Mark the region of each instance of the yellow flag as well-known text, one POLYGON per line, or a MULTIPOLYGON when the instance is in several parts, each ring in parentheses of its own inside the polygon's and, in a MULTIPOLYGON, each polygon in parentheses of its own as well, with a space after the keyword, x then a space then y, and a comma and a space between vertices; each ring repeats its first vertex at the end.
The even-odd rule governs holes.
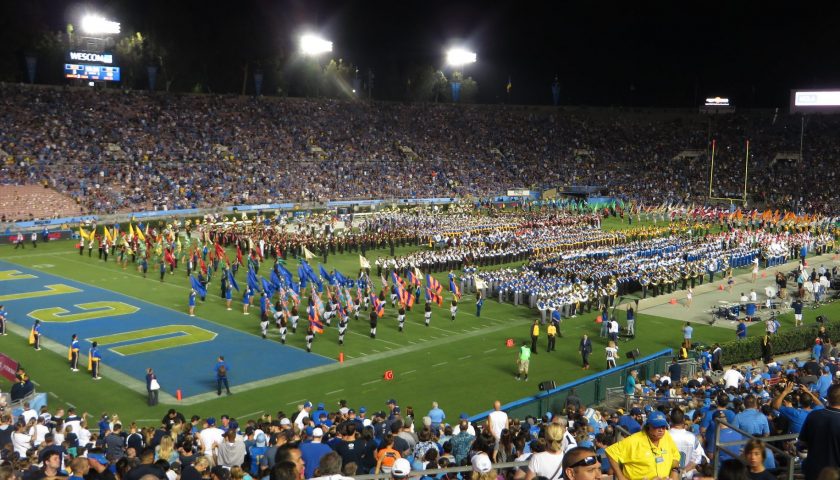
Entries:
POLYGON ((87 240, 89 239, 89 235, 84 228, 80 227, 79 228, 79 235, 82 240, 87 240))
POLYGON ((367 269, 371 268, 371 266, 369 260, 364 257, 365 256, 359 255, 360 267, 361 268, 367 269))
POLYGON ((89 351, 88 358, 88 371, 92 371, 92 360, 93 356, 89 351))
POLYGON ((133 239, 136 236, 135 231, 135 230, 132 224, 129 224, 129 228, 128 235, 129 240, 133 239))
POLYGON ((104 235, 108 243, 113 243, 113 238, 109 229, 107 228, 109 227, 105 227, 103 228, 104 232, 104 235))
POLYGON ((68 350, 68 361, 71 361, 72 359, 72 354, 73 350, 71 345, 68 350))
POLYGON ((30 345, 34 344, 35 342, 35 331, 34 327, 32 328, 31 328, 29 337, 28 341, 30 345))
POLYGON ((310 252, 306 246, 303 246, 303 251, 305 258, 305 259, 309 260, 313 258, 315 258, 315 256, 311 251, 310 252))

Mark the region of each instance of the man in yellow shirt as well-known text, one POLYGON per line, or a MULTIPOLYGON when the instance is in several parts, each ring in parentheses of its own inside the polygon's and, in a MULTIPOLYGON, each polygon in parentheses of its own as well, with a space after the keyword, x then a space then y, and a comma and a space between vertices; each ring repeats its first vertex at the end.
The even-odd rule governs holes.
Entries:
POLYGON ((548 324, 546 331, 548 340, 547 348, 547 352, 551 352, 555 350, 555 344, 556 340, 557 328, 553 321, 548 324))
POLYGON ((606 453, 617 480, 670 479, 676 480, 680 479, 680 454, 676 444, 668 431, 669 426, 665 415, 659 411, 653 411, 648 417, 642 430, 614 444, 606 449, 606 453))
POLYGON ((537 355, 537 344, 540 333, 539 323, 539 319, 535 319, 531 331, 531 352, 537 355))

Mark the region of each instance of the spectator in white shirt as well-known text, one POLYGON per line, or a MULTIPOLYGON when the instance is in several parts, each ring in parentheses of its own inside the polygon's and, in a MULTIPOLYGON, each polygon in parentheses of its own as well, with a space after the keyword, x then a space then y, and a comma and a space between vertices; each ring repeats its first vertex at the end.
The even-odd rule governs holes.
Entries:
POLYGON ((737 368, 735 365, 732 365, 728 371, 726 371, 723 377, 725 384, 725 388, 729 388, 731 387, 738 388, 739 385, 744 382, 745 378, 737 368))
POLYGON ((497 399, 494 403, 494 411, 489 414, 488 418, 490 429, 493 435, 498 441, 500 438, 502 431, 508 427, 508 417, 507 413, 501 410, 501 402, 497 399))
POLYGON ((213 461, 214 451, 215 444, 221 444, 224 440, 224 431, 214 425, 216 422, 214 417, 208 417, 205 422, 205 428, 199 432, 199 437, 201 442, 204 455, 213 461))

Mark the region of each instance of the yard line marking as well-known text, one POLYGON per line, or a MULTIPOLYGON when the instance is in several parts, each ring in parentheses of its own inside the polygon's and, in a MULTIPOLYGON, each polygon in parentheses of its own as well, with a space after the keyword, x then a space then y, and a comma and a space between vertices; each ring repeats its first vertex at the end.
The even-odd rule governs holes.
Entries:
POLYGON ((464 360, 472 357, 472 355, 466 355, 468 356, 460 357, 459 356, 458 360, 464 360))
POLYGON ((380 351, 375 349, 370 350, 375 353, 380 353, 380 351))
POLYGON ((442 362, 435 364, 431 365, 432 367, 441 366, 446 364, 449 362, 442 362))
POLYGON ((497 350, 496 348, 492 348, 494 349, 490 349, 483 352, 483 353, 487 354, 485 353, 490 353, 497 350))
POLYGON ((382 381, 379 379, 371 381, 362 383, 362 385, 368 385, 376 383, 382 381))
POLYGON ((411 344, 416 344, 417 342, 410 340, 407 342, 411 344))
POLYGON ((403 374, 408 374, 416 372, 416 370, 411 370, 407 371, 401 373, 403 374))
POLYGON ((237 416, 236 418, 245 418, 249 417, 253 415, 260 414, 264 413, 264 410, 259 410, 261 411, 257 411, 249 413, 242 415, 237 416))
MULTIPOLYGON (((397 347, 400 347, 405 346, 397 343, 382 339, 377 339, 377 341, 381 342, 388 343, 397 347)), ((370 336, 348 329, 349 333, 368 338, 370 336)))
POLYGON ((338 393, 344 391, 344 389, 337 389, 339 390, 329 391, 331 392, 326 392, 325 395, 330 395, 336 393, 338 393))
POLYGON ((298 399, 300 400, 295 400, 287 403, 287 405, 290 405, 297 404, 297 403, 305 401, 305 399, 298 399))

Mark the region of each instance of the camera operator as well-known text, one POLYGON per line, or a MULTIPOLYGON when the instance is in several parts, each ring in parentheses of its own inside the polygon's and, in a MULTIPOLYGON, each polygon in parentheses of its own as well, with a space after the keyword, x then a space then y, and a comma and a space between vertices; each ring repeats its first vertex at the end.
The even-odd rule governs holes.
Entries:
POLYGON ((779 411, 780 416, 788 420, 789 430, 787 433, 792 433, 799 434, 807 416, 811 412, 814 407, 823 405, 819 398, 806 387, 805 387, 788 379, 781 391, 773 400, 771 404, 773 409, 779 411))

